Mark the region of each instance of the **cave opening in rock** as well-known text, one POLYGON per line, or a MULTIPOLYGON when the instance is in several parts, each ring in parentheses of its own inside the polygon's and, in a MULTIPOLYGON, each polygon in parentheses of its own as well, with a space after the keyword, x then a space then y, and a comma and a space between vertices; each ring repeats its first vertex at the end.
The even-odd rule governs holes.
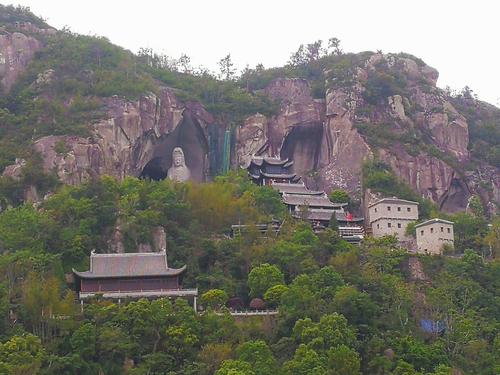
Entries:
POLYGON ((280 156, 283 159, 287 158, 294 161, 294 172, 299 175, 303 175, 317 168, 319 160, 323 131, 323 127, 321 123, 309 123, 294 127, 286 137, 283 143, 280 156))
POLYGON ((467 185, 463 180, 455 177, 451 181, 448 191, 444 194, 439 203, 440 209, 449 212, 457 212, 465 210, 467 206, 471 194, 467 185))
POLYGON ((141 173, 140 178, 149 179, 153 180, 158 181, 165 179, 167 175, 167 169, 163 166, 160 158, 154 158, 148 162, 141 173))
POLYGON ((154 180, 162 180, 167 177, 168 170, 172 164, 172 152, 175 147, 179 147, 183 150, 185 158, 185 164, 189 168, 192 180, 198 182, 204 182, 206 177, 208 164, 208 144, 205 133, 199 123, 189 111, 184 111, 181 123, 169 134, 165 134, 158 139, 156 138, 152 141, 153 145, 153 151, 150 162, 147 162, 140 175, 140 178, 148 178, 154 180))

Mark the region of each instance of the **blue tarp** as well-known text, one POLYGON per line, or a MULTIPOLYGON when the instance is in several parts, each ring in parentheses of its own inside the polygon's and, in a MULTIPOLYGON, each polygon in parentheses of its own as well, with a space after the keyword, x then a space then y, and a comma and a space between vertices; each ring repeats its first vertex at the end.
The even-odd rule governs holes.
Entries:
POLYGON ((427 333, 431 333, 438 334, 442 333, 446 330, 445 323, 442 321, 435 321, 427 319, 421 319, 420 321, 420 325, 422 330, 427 333))

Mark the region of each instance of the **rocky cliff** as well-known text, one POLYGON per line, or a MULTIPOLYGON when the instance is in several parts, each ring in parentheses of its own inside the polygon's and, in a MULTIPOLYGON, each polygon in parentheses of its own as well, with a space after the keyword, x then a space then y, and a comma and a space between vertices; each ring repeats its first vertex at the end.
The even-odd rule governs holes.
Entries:
POLYGON ((302 175, 315 188, 325 189, 342 188, 359 195, 361 187, 361 169, 364 161, 376 157, 392 167, 395 174, 423 196, 439 204, 444 210, 453 211, 464 209, 471 195, 478 192, 485 202, 498 202, 499 169, 480 164, 469 170, 462 166, 471 162, 469 150, 469 132, 467 120, 453 105, 451 99, 436 86, 438 75, 437 71, 408 57, 392 55, 373 54, 353 69, 348 84, 338 81, 335 76, 328 77, 329 72, 325 72, 327 89, 324 99, 313 99, 309 83, 303 79, 278 79, 265 88, 268 94, 281 100, 281 107, 278 116, 267 118, 260 115, 252 116, 239 128, 237 157, 240 165, 244 165, 251 154, 269 154, 292 158, 295 162, 296 172, 302 175), (401 81, 400 90, 386 90, 392 94, 384 96, 379 92, 375 95, 370 91, 391 83, 394 76, 401 81), (479 180, 493 188, 488 193, 479 185, 479 180))
MULTIPOLYGON (((164 178, 172 161, 171 154, 173 147, 180 146, 185 150, 186 162, 190 167, 193 179, 200 182, 206 179, 208 164, 207 156, 208 152, 207 139, 207 125, 213 122, 213 117, 197 103, 181 103, 170 89, 163 88, 158 95, 150 94, 142 96, 138 101, 130 101, 117 97, 104 99, 105 118, 91 124, 91 137, 65 136, 45 136, 33 142, 33 149, 43 156, 43 167, 46 172, 54 171, 62 182, 68 184, 79 184, 93 177, 108 175, 121 179, 127 176, 145 176, 156 179, 164 178)), ((7 167, 4 175, 19 176, 23 160, 17 160, 16 165, 7 167)))
MULTIPOLYGON (((194 181, 206 181, 214 168, 216 148, 228 142, 226 129, 235 128, 230 156, 232 165, 245 167, 253 155, 267 155, 293 159, 296 173, 302 175, 311 188, 329 190, 341 187, 361 198, 363 162, 375 158, 390 166, 393 172, 423 197, 431 199, 447 212, 465 209, 472 194, 479 194, 485 205, 494 210, 500 201, 500 175, 498 166, 471 155, 470 126, 470 111, 442 90, 436 87, 438 72, 412 56, 401 54, 362 53, 336 57, 322 66, 320 82, 324 89, 320 94, 311 88, 313 83, 306 78, 287 78, 279 75, 263 88, 260 93, 280 104, 274 115, 256 113, 237 123, 229 123, 227 113, 209 113, 201 102, 179 99, 180 91, 159 83, 155 92, 144 92, 137 100, 120 96, 99 97, 100 116, 86 125, 90 133, 86 136, 72 135, 69 128, 64 135, 50 135, 33 139, 32 149, 41 154, 45 172, 55 172, 61 181, 68 184, 78 184, 95 176, 110 175, 121 179, 127 175, 163 179, 171 162, 171 150, 177 146, 183 147, 194 181)), ((37 35, 50 35, 56 31, 36 28, 0 34, 0 76, 2 88, 8 91, 43 46, 37 35)), ((50 82, 51 93, 39 92, 34 98, 35 103, 40 98, 49 101, 58 94, 54 81, 68 82, 68 72, 65 76, 49 65, 50 69, 39 72, 31 86, 43 86, 50 82)), ((82 68, 76 71, 79 79, 93 89, 95 72, 82 68)), ((20 159, 3 171, 5 175, 19 178, 24 161, 20 159)), ((63 105, 69 108, 75 100, 75 95, 63 99, 63 105)), ((498 109, 491 106, 488 113, 500 113, 498 109)), ((96 56, 100 68, 101 55, 99 51, 96 56)), ((474 101, 482 109, 484 104, 474 101)))
POLYGON ((4 28, 0 29, 0 87, 3 92, 8 92, 14 84, 16 80, 26 69, 29 63, 33 60, 35 53, 41 49, 43 45, 41 41, 32 35, 49 35, 55 33, 55 30, 51 28, 40 28, 28 22, 17 22, 14 27, 14 31, 9 31, 4 28))

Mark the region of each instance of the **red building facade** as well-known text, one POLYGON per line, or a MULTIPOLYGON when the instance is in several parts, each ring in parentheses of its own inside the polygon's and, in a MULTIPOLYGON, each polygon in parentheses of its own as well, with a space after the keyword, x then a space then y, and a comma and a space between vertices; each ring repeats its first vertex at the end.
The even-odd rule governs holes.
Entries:
POLYGON ((90 270, 82 272, 73 270, 78 293, 81 300, 93 297, 97 295, 107 298, 136 298, 183 297, 192 297, 196 303, 197 289, 183 289, 181 285, 181 278, 186 269, 186 266, 177 269, 168 267, 166 252, 150 253, 97 254, 93 252, 90 258, 90 270))

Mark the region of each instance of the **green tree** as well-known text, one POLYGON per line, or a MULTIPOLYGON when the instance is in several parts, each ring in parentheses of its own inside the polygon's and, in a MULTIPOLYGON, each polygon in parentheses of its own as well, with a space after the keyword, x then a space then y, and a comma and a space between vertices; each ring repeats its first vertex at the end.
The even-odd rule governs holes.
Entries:
POLYGON ((271 287, 277 285, 284 284, 284 277, 282 272, 277 266, 266 263, 264 263, 252 269, 248 276, 248 284, 250 291, 250 297, 262 297, 267 290, 271 287))
POLYGON ((351 375, 360 375, 360 357, 358 353, 354 350, 344 345, 342 345, 332 348, 328 352, 328 374, 351 375))
POLYGON ((234 68, 234 64, 232 61, 230 53, 223 58, 219 61, 220 74, 221 78, 229 81, 233 78, 236 71, 234 68))
POLYGON ((239 346, 236 350, 236 352, 238 359, 249 363, 256 374, 267 375, 275 375, 278 371, 278 367, 275 359, 267 344, 261 340, 255 341, 248 341, 239 346))
POLYGON ((88 361, 93 360, 96 354, 96 346, 97 338, 96 334, 97 328, 93 324, 89 323, 85 323, 75 331, 71 337, 70 342, 73 352, 78 354, 83 359, 88 361))
POLYGON ((240 360, 225 360, 215 374, 216 375, 257 375, 255 371, 253 371, 252 366, 247 362, 240 360))
POLYGON ((4 343, 0 343, 0 372, 7 374, 38 374, 40 370, 43 361, 46 356, 46 353, 39 338, 33 335, 28 334, 23 336, 14 336, 4 343))
POLYGON ((229 297, 225 291, 218 289, 211 289, 203 294, 201 297, 201 302, 209 308, 212 309, 220 309, 227 302, 229 297))
POLYGON ((326 361, 322 358, 312 349, 303 344, 301 344, 296 351, 294 355, 293 359, 284 363, 283 368, 283 375, 324 375, 326 372, 325 368, 326 366, 326 361))
POLYGON ((351 199, 349 195, 346 191, 341 189, 336 189, 338 190, 334 190, 329 194, 329 198, 332 202, 337 203, 346 203, 351 204, 351 199))
POLYGON ((273 307, 278 306, 281 302, 282 295, 288 290, 288 287, 284 285, 280 284, 271 287, 266 291, 264 295, 264 299, 266 302, 268 306, 273 307))
POLYGON ((325 352, 330 348, 344 344, 350 347, 357 345, 355 331, 349 327, 345 317, 337 313, 323 315, 318 323, 313 322, 310 318, 300 319, 296 322, 293 331, 293 336, 299 342, 307 345, 318 353, 325 352))
POLYGON ((344 286, 338 290, 332 302, 335 310, 347 317, 350 323, 358 325, 361 324, 371 324, 377 312, 377 306, 371 299, 367 293, 358 291, 355 287, 349 286, 344 286))

